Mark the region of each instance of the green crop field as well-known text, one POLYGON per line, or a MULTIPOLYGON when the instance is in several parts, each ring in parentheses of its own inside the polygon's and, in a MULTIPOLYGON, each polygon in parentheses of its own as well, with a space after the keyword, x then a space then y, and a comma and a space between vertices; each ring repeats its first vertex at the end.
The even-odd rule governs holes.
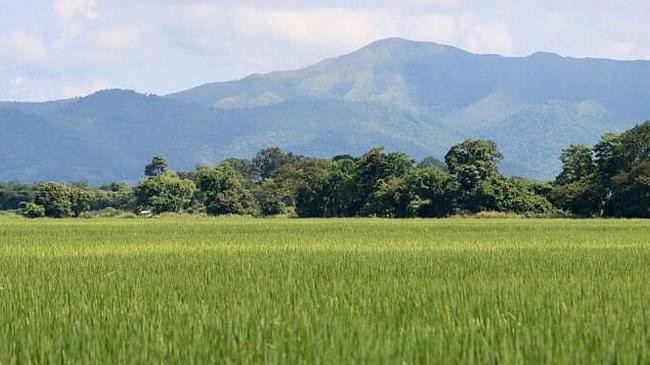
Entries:
POLYGON ((462 363, 550 363, 650 363, 650 221, 628 220, 445 219, 434 220, 334 219, 330 220, 211 218, 29 220, 0 216, 0 363, 171 363, 175 364, 232 363, 462 363))

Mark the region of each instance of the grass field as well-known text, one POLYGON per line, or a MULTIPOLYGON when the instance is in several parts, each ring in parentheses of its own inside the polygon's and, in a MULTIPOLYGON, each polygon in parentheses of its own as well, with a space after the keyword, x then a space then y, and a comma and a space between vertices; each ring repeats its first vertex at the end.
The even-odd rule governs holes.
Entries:
POLYGON ((650 363, 650 221, 495 219, 399 220, 345 219, 321 220, 273 219, 168 219, 27 220, 0 216, 0 363, 260 363, 522 363, 650 363))

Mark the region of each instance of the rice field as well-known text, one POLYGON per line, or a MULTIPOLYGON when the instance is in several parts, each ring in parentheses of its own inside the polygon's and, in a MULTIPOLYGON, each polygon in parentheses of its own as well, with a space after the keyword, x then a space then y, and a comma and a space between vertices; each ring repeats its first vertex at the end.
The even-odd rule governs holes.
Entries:
POLYGON ((106 363, 245 364, 256 363, 305 364, 378 363, 502 364, 650 363, 650 221, 632 220, 453 219, 436 220, 333 219, 329 220, 208 218, 30 220, 0 216, 0 363, 106 363))

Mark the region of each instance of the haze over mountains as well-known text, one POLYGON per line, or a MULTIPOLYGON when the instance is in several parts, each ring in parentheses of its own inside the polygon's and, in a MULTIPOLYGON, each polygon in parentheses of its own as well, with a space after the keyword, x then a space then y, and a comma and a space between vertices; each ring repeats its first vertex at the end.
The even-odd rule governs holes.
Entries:
POLYGON ((375 42, 353 53, 298 70, 250 76, 241 80, 208 84, 166 96, 145 95, 126 90, 105 90, 85 97, 44 103, 0 103, 0 180, 88 180, 95 183, 116 180, 137 180, 150 157, 156 154, 166 155, 175 169, 188 169, 199 163, 214 163, 226 157, 250 157, 262 147, 275 146, 301 154, 326 157, 345 153, 357 155, 376 145, 410 153, 416 160, 430 154, 442 158, 450 146, 466 138, 489 138, 495 140, 505 157, 500 169, 507 174, 539 178, 552 178, 558 171, 560 150, 572 143, 593 143, 603 132, 622 130, 650 117, 650 62, 568 58, 548 53, 538 53, 522 58, 472 54, 453 47, 394 38, 375 42))

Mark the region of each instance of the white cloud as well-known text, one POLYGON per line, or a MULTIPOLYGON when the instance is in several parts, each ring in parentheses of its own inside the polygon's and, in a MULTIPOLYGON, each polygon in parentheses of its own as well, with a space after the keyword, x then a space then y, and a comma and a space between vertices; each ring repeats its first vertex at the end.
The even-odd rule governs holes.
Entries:
POLYGON ((382 33, 380 20, 383 14, 359 11, 343 8, 315 8, 296 10, 277 10, 252 7, 224 7, 203 3, 189 6, 181 6, 179 13, 196 32, 233 33, 240 37, 272 39, 315 44, 346 44, 362 42, 374 39, 378 33, 382 33))
POLYGON ((0 52, 4 54, 5 57, 12 58, 18 58, 27 61, 33 61, 41 58, 45 56, 47 52, 46 44, 40 38, 25 32, 13 32, 4 38, 0 38, 0 52))
POLYGON ((480 53, 490 53, 511 54, 514 50, 514 48, 511 34, 503 24, 493 23, 482 24, 472 21, 468 23, 464 23, 465 32, 466 36, 463 42, 465 47, 472 51, 480 53))
POLYGON ((623 41, 617 41, 610 45, 607 49, 608 53, 618 58, 627 59, 650 59, 650 47, 640 47, 637 43, 633 42, 623 41))
MULTIPOLYGON (((391 8, 309 8, 293 10, 278 10, 248 7, 231 7, 227 8, 205 3, 181 7, 179 14, 189 23, 189 27, 194 29, 190 34, 222 34, 230 32, 239 38, 284 41, 300 44, 329 46, 335 49, 358 47, 377 39, 394 36, 400 36, 451 44, 477 52, 513 52, 512 38, 507 27, 500 23, 486 21, 471 13, 462 14, 439 12, 403 13, 391 8)), ((457 4, 457 1, 450 0, 443 5, 457 4)), ((202 48, 207 45, 203 41, 202 48)))
POLYGON ((141 38, 141 32, 135 27, 128 26, 126 27, 112 27, 99 32, 94 38, 94 39, 99 47, 104 47, 116 49, 132 48, 139 45, 141 38))
POLYGON ((438 42, 451 43, 454 41, 454 37, 457 31, 457 23, 452 15, 429 14, 418 15, 405 17, 401 20, 401 24, 408 24, 408 26, 402 26, 405 28, 402 34, 405 37, 410 37, 420 39, 425 39, 434 40, 438 42))
POLYGON ((513 42, 511 33, 504 24, 485 21, 470 13, 460 14, 449 14, 423 13, 425 14, 403 16, 399 23, 392 24, 394 33, 404 37, 419 40, 427 40, 459 47, 472 52, 481 53, 491 52, 505 54, 510 54, 514 52, 513 42))
POLYGON ((258 35, 273 33, 278 37, 298 42, 306 42, 314 44, 355 44, 372 40, 382 33, 381 20, 387 16, 380 13, 363 12, 340 8, 330 9, 324 8, 322 9, 312 9, 304 11, 269 11, 261 12, 249 9, 241 11, 241 17, 245 25, 249 29, 257 27, 258 35))
POLYGON ((99 90, 106 89, 112 87, 112 83, 107 80, 96 80, 88 82, 67 83, 62 86, 59 93, 63 98, 70 98, 75 97, 84 96, 99 90))
POLYGON ((95 0, 55 0, 53 7, 55 12, 62 20, 66 21, 77 15, 81 16, 88 20, 95 20, 98 16, 95 0))

